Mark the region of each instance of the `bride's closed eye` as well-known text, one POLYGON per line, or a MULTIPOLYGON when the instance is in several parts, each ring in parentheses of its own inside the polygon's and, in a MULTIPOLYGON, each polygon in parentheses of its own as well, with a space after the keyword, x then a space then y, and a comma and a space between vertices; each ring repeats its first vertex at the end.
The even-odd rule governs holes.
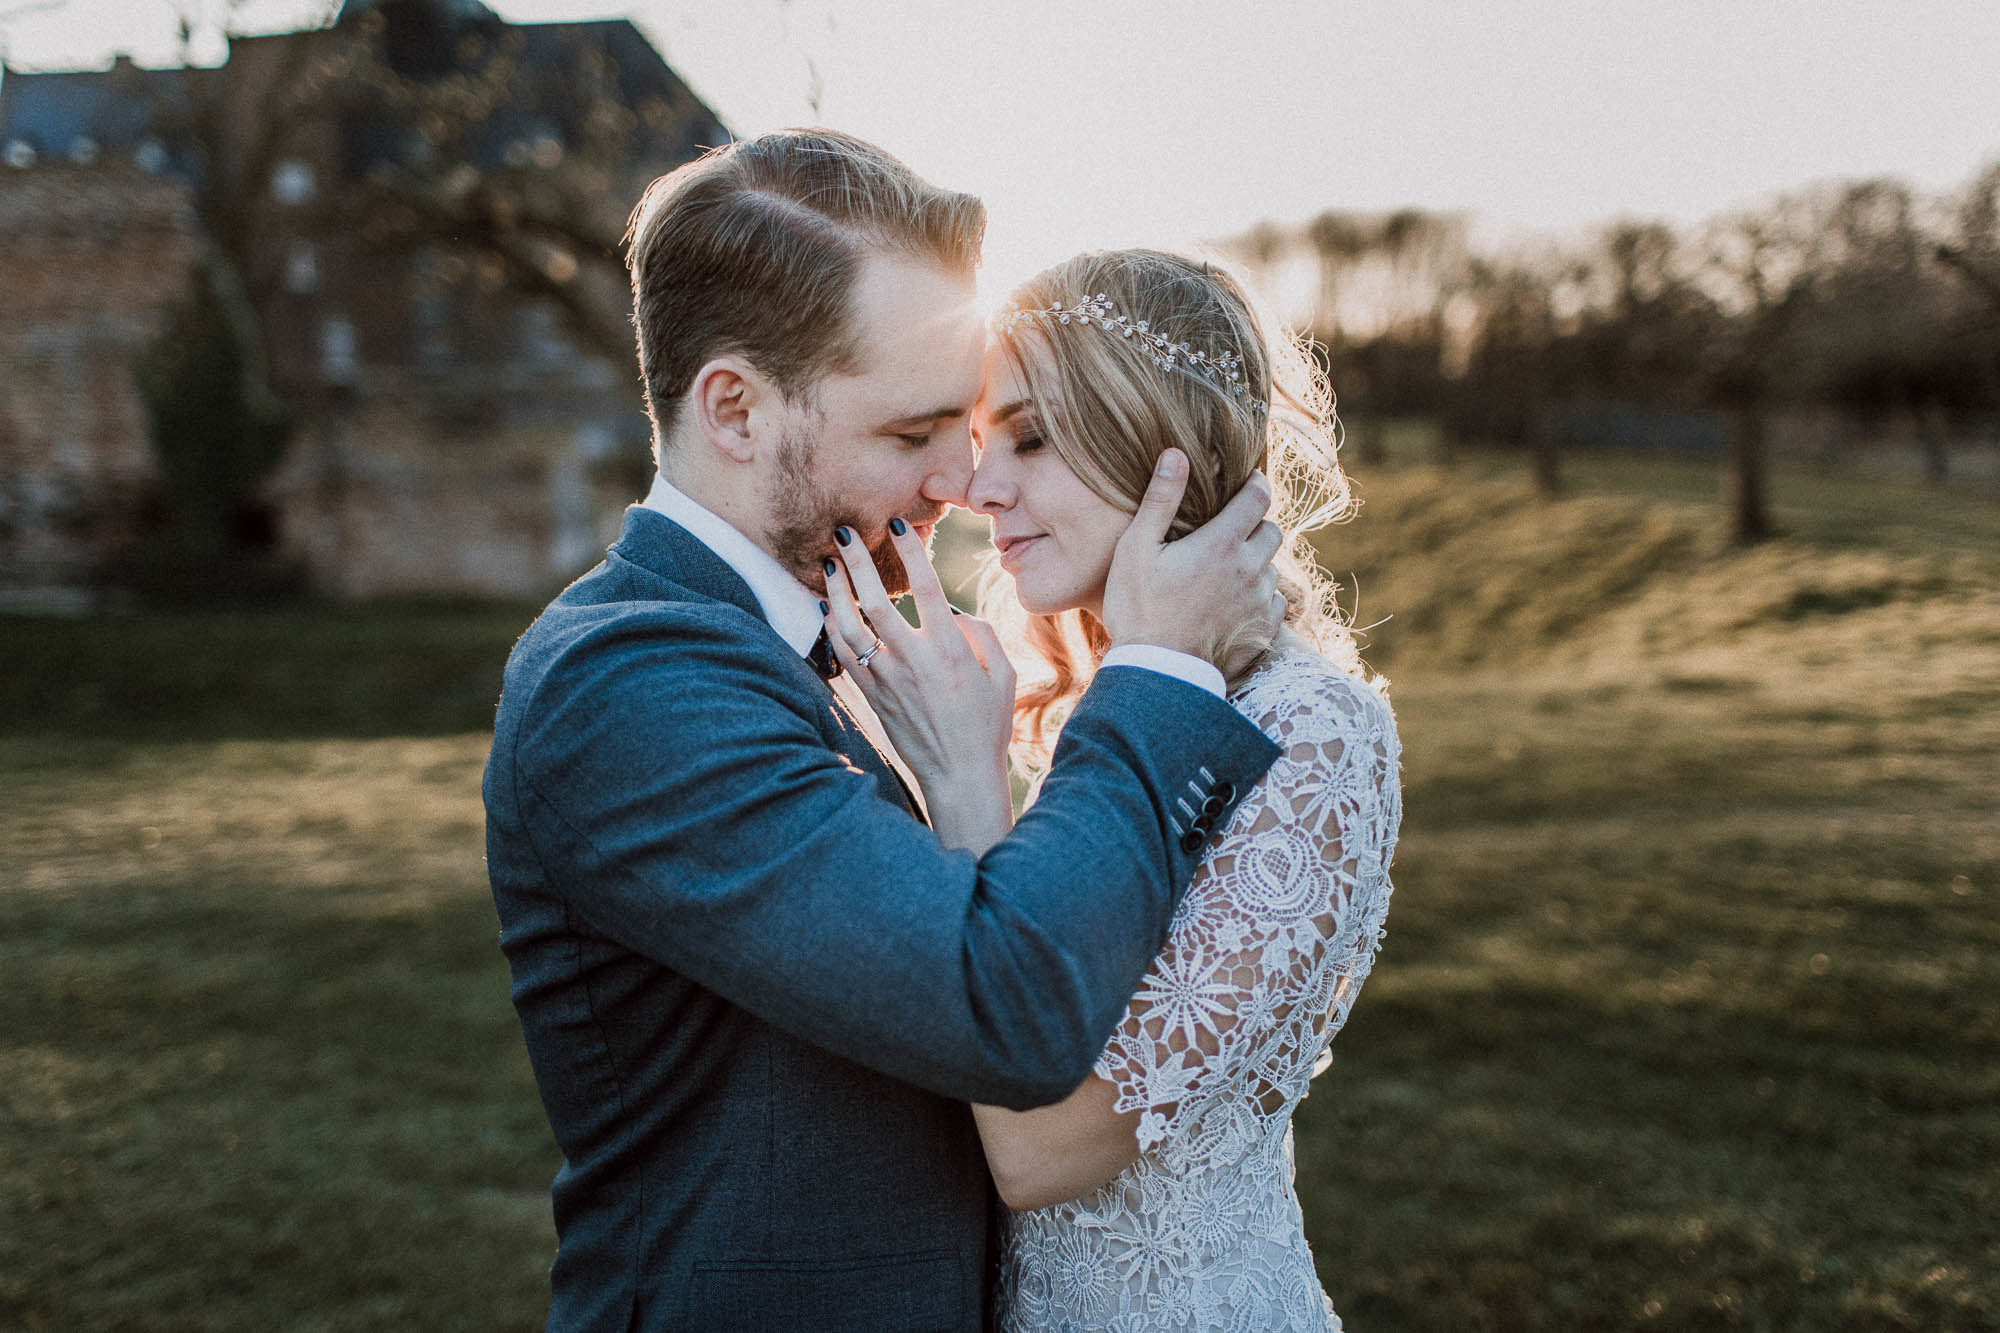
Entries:
POLYGON ((1030 430, 1018 433, 1014 438, 1011 450, 1017 455, 1038 450, 1042 447, 1043 441, 1039 433, 1030 430))

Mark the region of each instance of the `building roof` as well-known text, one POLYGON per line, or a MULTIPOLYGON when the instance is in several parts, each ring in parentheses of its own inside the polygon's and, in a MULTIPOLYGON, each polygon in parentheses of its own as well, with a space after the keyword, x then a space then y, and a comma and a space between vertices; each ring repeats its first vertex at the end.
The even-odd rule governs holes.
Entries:
POLYGON ((12 166, 43 160, 92 161, 103 155, 138 160, 151 171, 171 165, 172 121, 189 108, 190 81, 211 77, 215 71, 203 69, 145 69, 122 57, 108 70, 27 73, 8 70, 0 80, 0 152, 12 166), (33 156, 23 160, 22 146, 33 156))
POLYGON ((427 10, 451 18, 494 20, 498 18, 491 9, 479 0, 344 0, 335 24, 369 11, 394 8, 400 5, 427 10))
MULTIPOLYGON (((387 59, 420 81, 462 61, 462 37, 516 37, 519 68, 510 105, 499 109, 471 154, 485 166, 498 166, 512 146, 549 135, 560 141, 581 124, 603 71, 610 70, 620 104, 636 108, 655 98, 677 107, 692 103, 697 114, 677 118, 674 139, 649 142, 647 157, 679 161, 728 138, 727 129, 673 72, 639 30, 626 19, 510 25, 477 0, 347 0, 335 28, 379 13, 387 59)), ((198 168, 184 132, 199 83, 224 76, 227 67, 145 69, 122 56, 109 70, 0 73, 0 168, 50 160, 93 161, 105 156, 138 163, 147 170, 192 177, 198 168)), ((347 127, 351 167, 361 167, 398 151, 402 136, 388 126, 353 122, 347 127)), ((234 47, 286 42, 319 34, 310 30, 233 39, 234 47)))

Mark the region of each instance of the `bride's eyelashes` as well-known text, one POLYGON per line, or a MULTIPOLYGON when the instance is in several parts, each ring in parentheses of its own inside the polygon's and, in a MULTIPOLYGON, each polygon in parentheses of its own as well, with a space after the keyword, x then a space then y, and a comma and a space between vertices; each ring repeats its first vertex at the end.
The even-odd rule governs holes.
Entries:
POLYGON ((1032 452, 1041 448, 1044 441, 1038 432, 1027 430, 1016 435, 1013 442, 1013 451, 1016 455, 1032 452))

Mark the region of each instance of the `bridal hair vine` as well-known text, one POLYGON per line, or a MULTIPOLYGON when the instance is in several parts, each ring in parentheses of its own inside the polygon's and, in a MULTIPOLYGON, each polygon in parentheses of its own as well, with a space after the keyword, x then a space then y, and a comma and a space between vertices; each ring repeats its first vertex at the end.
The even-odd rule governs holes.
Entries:
POLYGON ((1250 393, 1242 378, 1240 354, 1225 352, 1213 356, 1185 342, 1178 343, 1150 328, 1148 320, 1135 320, 1115 312, 1106 295, 1101 292, 1094 297, 1083 297, 1068 306, 1059 305, 1040 309, 1018 308, 1003 313, 996 323, 1003 332, 1033 322, 1100 327, 1107 332, 1146 343, 1150 360, 1163 371, 1193 374, 1207 380, 1259 416, 1268 413, 1268 404, 1250 393))

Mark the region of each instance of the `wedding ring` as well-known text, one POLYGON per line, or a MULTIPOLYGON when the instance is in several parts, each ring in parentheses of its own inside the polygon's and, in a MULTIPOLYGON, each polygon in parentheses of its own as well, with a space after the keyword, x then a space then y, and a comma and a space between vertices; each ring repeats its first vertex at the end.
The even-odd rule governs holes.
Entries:
POLYGON ((870 648, 856 658, 856 666, 866 668, 884 646, 883 641, 877 636, 870 648))

